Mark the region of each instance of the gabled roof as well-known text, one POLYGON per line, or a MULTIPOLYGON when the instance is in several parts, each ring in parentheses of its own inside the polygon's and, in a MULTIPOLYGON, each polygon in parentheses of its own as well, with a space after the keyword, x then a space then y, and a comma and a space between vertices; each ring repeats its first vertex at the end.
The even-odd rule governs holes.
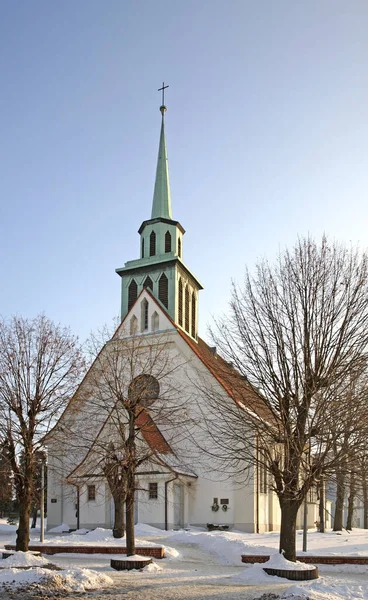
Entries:
MULTIPOLYGON (((133 306, 119 325, 114 333, 113 338, 119 334, 135 305, 144 293, 156 304, 158 309, 163 312, 171 325, 199 359, 211 373, 226 392, 238 405, 248 413, 251 419, 261 419, 269 423, 274 422, 274 416, 263 398, 250 384, 245 378, 210 347, 205 341, 200 338, 196 341, 184 332, 171 318, 165 309, 146 287, 140 294, 133 306)), ((180 462, 162 433, 157 426, 148 412, 144 410, 138 417, 142 435, 147 444, 160 460, 166 459, 167 466, 177 472, 172 466, 173 464, 180 465, 180 462)), ((50 437, 65 413, 69 410, 74 400, 78 398, 79 391, 88 378, 88 371, 77 390, 70 400, 62 415, 52 430, 45 436, 44 440, 50 437)), ((97 437, 100 435, 108 420, 107 418, 100 430, 96 432, 97 437)), ((85 461, 91 450, 91 446, 80 465, 85 461)), ((103 347, 96 358, 96 361, 103 350, 103 347)), ((90 368, 93 368, 93 363, 90 368)))
MULTIPOLYGON (((199 336, 197 342, 188 335, 173 320, 167 312, 165 308, 153 295, 147 287, 141 292, 136 301, 138 301, 143 292, 146 292, 151 299, 165 315, 175 329, 196 355, 212 374, 227 393, 231 397, 242 407, 249 412, 250 417, 254 416, 273 423, 275 418, 264 399, 239 372, 218 354, 199 336)), ((123 320, 121 325, 123 325, 130 313, 130 310, 123 320)))
MULTIPOLYGON (((141 434, 147 445, 152 453, 152 458, 157 458, 158 462, 167 467, 171 471, 181 474, 185 474, 196 477, 195 473, 186 473, 181 467, 176 455, 148 412, 143 408, 137 417, 135 422, 138 427, 141 434)), ((98 443, 98 441, 101 437, 110 420, 113 409, 108 417, 107 417, 93 443, 85 456, 79 464, 71 471, 67 477, 69 479, 77 478, 79 470, 87 463, 98 443)))
POLYGON ((271 422, 274 421, 274 416, 263 398, 239 372, 231 365, 224 360, 221 356, 217 354, 215 349, 211 348, 205 341, 198 337, 197 343, 186 334, 185 332, 178 328, 178 332, 227 393, 231 397, 236 401, 238 405, 249 412, 249 416, 271 422))

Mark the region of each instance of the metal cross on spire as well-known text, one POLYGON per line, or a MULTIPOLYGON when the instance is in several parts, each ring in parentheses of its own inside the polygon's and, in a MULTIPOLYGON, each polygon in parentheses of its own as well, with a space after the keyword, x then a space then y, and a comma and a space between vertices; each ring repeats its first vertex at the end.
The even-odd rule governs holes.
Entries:
POLYGON ((164 101, 164 96, 165 88, 166 90, 169 86, 170 85, 166 85, 166 87, 163 81, 162 87, 158 89, 158 91, 162 91, 162 104, 160 108, 161 113, 162 113, 163 115, 166 110, 165 104, 164 101))

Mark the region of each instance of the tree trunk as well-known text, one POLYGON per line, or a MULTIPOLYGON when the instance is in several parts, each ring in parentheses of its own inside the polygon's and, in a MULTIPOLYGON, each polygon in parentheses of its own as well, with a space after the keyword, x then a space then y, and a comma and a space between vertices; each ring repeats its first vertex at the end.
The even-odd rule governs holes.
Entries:
POLYGON ((319 532, 321 533, 325 533, 325 486, 324 479, 321 475, 319 486, 319 532))
POLYGON ((349 492, 348 505, 347 521, 346 525, 346 529, 350 531, 352 530, 352 525, 354 509, 354 502, 356 494, 355 479, 355 477, 353 473, 351 473, 350 478, 349 492))
POLYGON ((280 539, 279 552, 284 554, 284 557, 288 560, 295 562, 296 560, 296 522, 298 510, 300 506, 300 501, 281 499, 279 497, 281 512, 281 518, 280 539))
POLYGON ((345 474, 340 471, 337 475, 337 482, 336 495, 335 510, 333 531, 341 531, 343 528, 343 514, 345 491, 345 474))
POLYGON ((30 510, 31 502, 27 497, 22 499, 19 503, 19 525, 17 530, 16 547, 16 551, 21 551, 25 552, 28 551, 29 542, 30 534, 30 510))
POLYGON ((116 498, 114 495, 114 515, 113 538, 122 538, 125 532, 124 515, 124 499, 118 494, 116 494, 116 498))
POLYGON ((135 554, 135 544, 134 521, 135 492, 135 480, 134 473, 129 473, 127 480, 127 486, 126 509, 126 524, 127 556, 131 556, 135 554))
POLYGON ((362 485, 363 495, 363 518, 364 522, 363 523, 363 527, 364 529, 368 529, 368 488, 365 474, 364 473, 362 485))
POLYGON ((31 529, 36 528, 37 520, 37 516, 38 510, 37 506, 34 506, 32 512, 32 520, 31 529))

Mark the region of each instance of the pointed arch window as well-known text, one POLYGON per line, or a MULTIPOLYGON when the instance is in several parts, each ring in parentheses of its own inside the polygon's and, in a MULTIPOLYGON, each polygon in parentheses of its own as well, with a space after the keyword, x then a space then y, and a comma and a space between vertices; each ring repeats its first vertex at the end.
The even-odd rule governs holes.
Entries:
POLYGON ((196 336, 196 299, 194 291, 192 294, 192 300, 191 304, 192 304, 191 310, 192 308, 191 321, 191 334, 194 339, 196 336))
POLYGON ((166 308, 168 308, 168 279, 166 275, 162 274, 159 281, 159 299, 166 308))
POLYGON ((178 291, 178 322, 180 326, 183 326, 183 285, 181 277, 179 280, 178 291))
POLYGON ((150 256, 155 256, 156 254, 156 235, 154 231, 152 231, 150 235, 150 256))
POLYGON ((136 281, 133 279, 130 284, 128 290, 128 311, 132 307, 137 298, 138 294, 138 290, 136 281))
POLYGON ((149 288, 152 292, 153 290, 153 284, 152 280, 148 275, 144 281, 143 288, 149 288))
POLYGON ((181 257, 182 250, 181 245, 181 238, 178 238, 178 255, 180 259, 181 257))
POLYGON ((138 329, 138 320, 136 316, 134 315, 133 315, 130 321, 130 335, 133 335, 137 333, 138 329))
POLYGON ((189 334, 190 326, 190 297, 189 290, 188 286, 186 286, 185 291, 185 329, 189 334))
POLYGON ((141 330, 142 332, 147 330, 148 328, 148 301, 144 298, 141 303, 141 330))
POLYGON ((152 314, 151 321, 151 329, 152 331, 156 331, 159 330, 159 316, 157 312, 156 311, 152 314))
POLYGON ((144 258, 144 238, 142 238, 141 245, 141 258, 144 258))
POLYGON ((165 253, 167 253, 171 252, 171 235, 169 231, 167 231, 165 235, 165 253))

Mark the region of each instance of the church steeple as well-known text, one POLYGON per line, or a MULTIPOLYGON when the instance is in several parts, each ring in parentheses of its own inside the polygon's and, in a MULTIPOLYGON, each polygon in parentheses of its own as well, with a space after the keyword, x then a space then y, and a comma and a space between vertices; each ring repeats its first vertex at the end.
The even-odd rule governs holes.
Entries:
POLYGON ((172 215, 171 198, 169 176, 167 150, 166 146, 165 129, 164 116, 167 108, 163 105, 160 108, 162 116, 161 128, 157 166, 151 217, 151 219, 160 218, 172 219, 172 215))
MULTIPOLYGON (((123 320, 135 304, 142 290, 147 288, 175 323, 196 341, 198 326, 198 293, 203 287, 183 261, 183 236, 185 231, 179 222, 172 219, 172 214, 164 117, 166 110, 164 103, 164 91, 168 86, 162 85, 162 103, 160 110, 162 116, 159 148, 151 216, 149 220, 144 221, 139 229, 140 239, 140 258, 127 262, 125 266, 116 270, 122 280, 121 311, 121 319, 123 320)), ((144 297, 141 301, 141 319, 140 332, 160 331, 159 315, 155 312, 155 317, 149 318, 152 308, 144 297)), ((136 315, 131 315, 129 330, 136 332, 136 315)))

